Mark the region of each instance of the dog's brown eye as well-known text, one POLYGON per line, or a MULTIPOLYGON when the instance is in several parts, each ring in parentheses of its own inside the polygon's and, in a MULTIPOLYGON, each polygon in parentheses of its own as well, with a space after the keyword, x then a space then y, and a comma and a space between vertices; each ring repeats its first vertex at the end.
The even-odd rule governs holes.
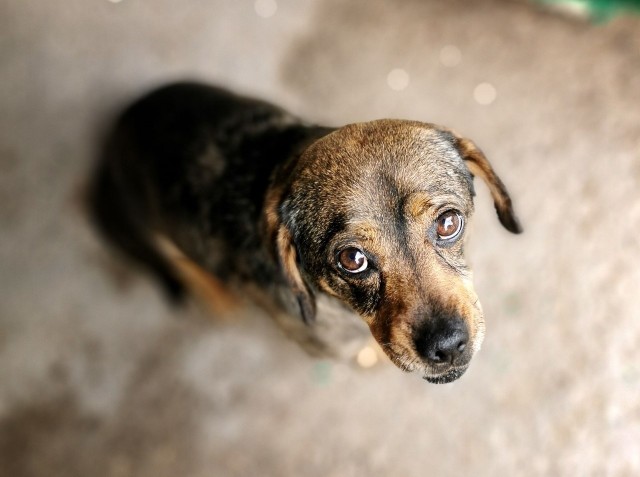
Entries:
POLYGON ((358 273, 366 270, 368 263, 367 256, 359 249, 352 246, 341 251, 338 255, 338 260, 341 267, 346 271, 352 273, 358 273))
POLYGON ((457 211, 451 210, 440 215, 436 221, 437 233, 439 239, 444 240, 450 240, 456 237, 461 232, 463 224, 463 218, 457 211))

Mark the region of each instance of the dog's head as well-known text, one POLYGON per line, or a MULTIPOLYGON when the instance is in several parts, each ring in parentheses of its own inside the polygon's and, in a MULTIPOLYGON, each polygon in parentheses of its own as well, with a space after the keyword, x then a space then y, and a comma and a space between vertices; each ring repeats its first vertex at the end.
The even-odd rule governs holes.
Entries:
POLYGON ((480 150, 470 141, 435 125, 401 120, 381 120, 345 126, 321 138, 308 147, 271 190, 267 205, 267 224, 283 271, 299 302, 303 318, 312 322, 315 312, 315 291, 321 291, 344 301, 365 320, 378 343, 395 364, 407 371, 421 371, 429 382, 443 383, 453 381, 463 374, 484 337, 484 320, 481 306, 472 285, 471 272, 464 262, 463 247, 467 224, 473 210, 473 175, 481 177, 489 186, 500 221, 510 232, 521 232, 507 191, 480 150))

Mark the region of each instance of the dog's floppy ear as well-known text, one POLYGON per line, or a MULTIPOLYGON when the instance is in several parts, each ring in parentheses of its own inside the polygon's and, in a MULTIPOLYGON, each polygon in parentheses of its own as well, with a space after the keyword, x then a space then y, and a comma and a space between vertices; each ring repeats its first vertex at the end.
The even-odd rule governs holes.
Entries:
POLYGON ((301 274, 299 266, 296 248, 292 239, 291 234, 284 224, 280 224, 277 234, 276 241, 276 250, 281 269, 299 304, 302 317, 305 323, 310 324, 315 318, 316 309, 314 296, 301 274))
POLYGON ((452 131, 448 130, 454 137, 454 141, 459 152, 467 167, 473 176, 477 176, 484 180, 488 187, 492 196, 499 220, 506 229, 513 233, 517 234, 522 232, 522 228, 514 212, 511 199, 506 188, 500 179, 496 174, 482 151, 477 147, 473 141, 459 136, 452 131))
POLYGON ((316 312, 316 305, 313 293, 301 274, 297 251, 291 233, 281 219, 278 208, 280 195, 273 190, 268 193, 265 208, 265 219, 266 235, 269 239, 271 251, 299 305, 302 318, 305 323, 309 324, 314 321, 316 312))

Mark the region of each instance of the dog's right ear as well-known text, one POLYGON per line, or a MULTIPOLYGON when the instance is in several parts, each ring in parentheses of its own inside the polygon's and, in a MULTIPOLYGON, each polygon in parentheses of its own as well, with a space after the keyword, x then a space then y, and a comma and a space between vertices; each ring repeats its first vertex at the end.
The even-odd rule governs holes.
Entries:
POLYGON ((493 169, 483 152, 477 147, 473 141, 461 137, 457 137, 457 147, 471 174, 480 177, 488 186, 493 199, 496 211, 501 224, 508 230, 513 233, 518 234, 522 232, 522 228, 516 215, 513 209, 511 198, 504 185, 493 169))
POLYGON ((272 190, 268 193, 265 204, 265 225, 271 251, 299 305, 302 319, 307 325, 314 321, 316 313, 316 305, 313 293, 301 274, 298 254, 291 233, 280 216, 279 205, 281 195, 272 190))
POLYGON ((487 185, 493 198, 496 211, 501 224, 508 230, 513 233, 518 234, 522 232, 522 228, 514 212, 510 196, 506 188, 493 169, 483 152, 476 146, 474 142, 461 136, 451 129, 439 126, 435 126, 435 128, 450 135, 455 146, 471 174, 480 177, 487 185))

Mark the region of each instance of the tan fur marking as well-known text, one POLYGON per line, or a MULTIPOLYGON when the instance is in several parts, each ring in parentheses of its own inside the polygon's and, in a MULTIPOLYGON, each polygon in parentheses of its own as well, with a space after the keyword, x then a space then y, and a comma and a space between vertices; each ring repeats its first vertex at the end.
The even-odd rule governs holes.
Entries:
POLYGON ((430 204, 430 199, 428 195, 424 193, 415 193, 409 197, 405 206, 405 212, 413 218, 417 218, 425 212, 428 208, 430 204))
POLYGON ((297 293, 305 292, 306 288, 296 262, 296 251, 292 241, 291 235, 284 225, 281 225, 278 230, 276 241, 276 245, 280 258, 281 266, 294 290, 297 293))
POLYGON ((231 313, 239 308, 239 298, 233 294, 225 284, 187 257, 178 249, 176 245, 164 236, 157 236, 157 242, 161 251, 171 262, 179 274, 185 285, 189 290, 206 308, 211 314, 217 318, 221 318, 228 317, 231 313))

